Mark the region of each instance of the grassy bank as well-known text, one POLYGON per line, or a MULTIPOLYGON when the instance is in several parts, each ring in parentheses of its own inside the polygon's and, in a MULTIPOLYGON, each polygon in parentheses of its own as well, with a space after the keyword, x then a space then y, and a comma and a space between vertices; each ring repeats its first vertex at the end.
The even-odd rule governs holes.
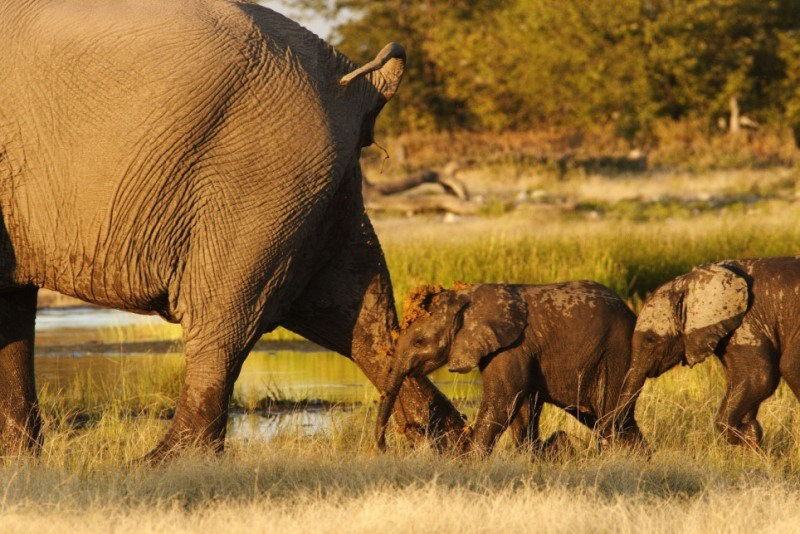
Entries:
POLYGON ((45 466, 30 467, 24 473, 4 471, 14 481, 7 485, 0 524, 5 532, 54 532, 79 528, 83 532, 127 531, 324 532, 495 532, 502 531, 577 532, 792 532, 799 517, 800 487, 769 466, 745 473, 730 473, 708 468, 705 464, 673 456, 646 461, 613 456, 598 460, 581 459, 559 464, 532 464, 519 457, 500 456, 481 464, 414 455, 400 458, 333 454, 321 442, 298 449, 287 446, 233 448, 224 459, 205 461, 192 457, 163 469, 123 472, 113 467, 79 475, 68 475, 62 470, 45 466))

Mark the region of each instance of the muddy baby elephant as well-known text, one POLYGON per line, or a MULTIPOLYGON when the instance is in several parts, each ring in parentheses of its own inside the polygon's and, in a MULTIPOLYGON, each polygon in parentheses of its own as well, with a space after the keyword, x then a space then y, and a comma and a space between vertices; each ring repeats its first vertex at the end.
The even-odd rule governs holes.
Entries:
MULTIPOLYGON (((483 285, 463 286, 450 290, 429 286, 418 288, 406 300, 404 321, 397 343, 396 358, 386 384, 379 411, 376 435, 379 448, 385 449, 385 431, 398 392, 407 376, 423 376, 445 365, 453 372, 465 373, 477 367, 482 371, 483 397, 469 443, 478 454, 488 454, 503 431, 510 425, 516 445, 542 450, 543 444, 539 439, 538 422, 544 402, 558 406, 592 429, 604 427, 599 424, 615 407, 630 361, 630 338, 635 325, 635 316, 618 296, 602 285, 584 281, 549 285, 483 285)), ((626 441, 640 442, 641 436, 631 410, 617 429, 626 441)), ((611 437, 601 430, 601 437, 611 437)))
POLYGON ((800 396, 800 258, 772 258, 721 262, 700 267, 659 287, 646 300, 640 313, 632 341, 632 365, 620 398, 620 418, 632 410, 630 402, 635 399, 647 378, 656 377, 679 364, 694 366, 714 354, 721 359, 727 378, 727 390, 717 415, 716 426, 730 443, 757 446, 762 438, 762 430, 757 418, 760 403, 774 393, 782 376, 796 396, 800 396))

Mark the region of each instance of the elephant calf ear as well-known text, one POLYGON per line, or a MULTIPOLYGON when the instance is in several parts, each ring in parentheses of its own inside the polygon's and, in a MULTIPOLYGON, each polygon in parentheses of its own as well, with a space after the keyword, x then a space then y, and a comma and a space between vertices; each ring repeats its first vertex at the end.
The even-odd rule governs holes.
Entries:
POLYGON ((747 282, 743 277, 720 265, 716 264, 706 267, 696 268, 688 277, 686 295, 684 299, 684 314, 685 350, 686 360, 689 366, 694 366, 713 354, 721 339, 737 328, 741 323, 749 303, 749 291, 747 282))
POLYGON ((470 294, 469 303, 464 312, 461 328, 455 333, 450 352, 449 363, 449 371, 466 373, 477 366, 482 358, 511 345, 519 339, 527 325, 527 305, 517 291, 503 286, 484 286, 476 287, 470 294))

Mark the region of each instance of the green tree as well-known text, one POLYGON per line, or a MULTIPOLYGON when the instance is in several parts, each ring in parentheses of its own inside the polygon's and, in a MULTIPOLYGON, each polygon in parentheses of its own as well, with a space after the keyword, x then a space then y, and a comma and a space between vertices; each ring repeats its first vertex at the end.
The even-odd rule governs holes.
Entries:
POLYGON ((647 50, 647 61, 653 101, 658 105, 661 114, 677 118, 688 115, 702 116, 710 119, 727 114, 733 97, 749 113, 765 117, 780 106, 780 89, 785 76, 784 63, 780 57, 780 33, 797 26, 800 20, 797 1, 766 0, 662 0, 649 2, 646 13, 649 19, 644 43, 647 50))
POLYGON ((633 140, 657 117, 701 117, 711 123, 728 114, 733 101, 746 113, 762 121, 775 121, 790 113, 800 125, 800 54, 796 46, 800 24, 800 0, 566 0, 289 0, 292 5, 322 13, 338 21, 333 38, 337 46, 356 61, 367 61, 389 40, 401 41, 409 51, 408 73, 403 89, 388 107, 382 126, 392 132, 465 128, 497 130, 537 128, 548 124, 580 129, 598 123, 614 125, 620 135, 633 140))
POLYGON ((639 0, 619 0, 615 2, 598 2, 590 0, 517 0, 494 12, 476 28, 444 26, 443 35, 457 36, 441 45, 446 51, 446 64, 458 66, 448 76, 450 93, 468 103, 480 127, 527 129, 546 123, 584 126, 588 124, 614 122, 623 134, 631 138, 649 118, 650 110, 643 58, 639 45, 642 33, 639 12, 639 0))

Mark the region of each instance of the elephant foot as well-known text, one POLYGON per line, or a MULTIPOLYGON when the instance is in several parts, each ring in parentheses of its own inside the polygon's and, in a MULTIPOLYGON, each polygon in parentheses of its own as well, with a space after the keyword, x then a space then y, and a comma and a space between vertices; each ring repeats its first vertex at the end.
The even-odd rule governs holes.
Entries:
POLYGON ((745 445, 755 449, 760 449, 763 438, 763 431, 760 424, 757 421, 754 420, 744 423, 740 427, 740 432, 743 438, 744 444, 745 445))
POLYGON ((727 442, 732 445, 746 447, 755 450, 760 450, 762 435, 760 429, 756 430, 747 426, 749 425, 743 425, 737 428, 728 428, 722 433, 727 442))
MULTIPOLYGON (((396 421, 398 430, 412 446, 426 443, 430 443, 438 453, 443 453, 462 450, 464 446, 465 436, 469 438, 469 430, 466 424, 466 417, 455 409, 440 392, 425 392, 430 393, 432 397, 423 402, 416 402, 420 400, 408 396, 399 400, 395 409, 396 421)), ((406 384, 400 395, 405 392, 406 384)))
POLYGON ((761 426, 756 419, 748 421, 735 426, 736 427, 720 423, 717 423, 718 428, 727 442, 732 445, 743 446, 756 450, 760 450, 763 437, 763 432, 761 426))
POLYGON ((189 451, 196 451, 202 453, 206 453, 221 454, 224 450, 224 438, 218 437, 212 438, 207 435, 199 435, 187 432, 170 433, 152 450, 144 456, 134 462, 136 464, 144 464, 156 466, 170 461, 189 451))
POLYGON ((555 460, 575 454, 575 450, 567 433, 563 431, 556 431, 544 441, 540 441, 535 445, 533 449, 535 457, 548 460, 555 460))
POLYGON ((471 426, 465 425, 458 434, 454 433, 451 437, 449 443, 449 451, 458 456, 469 454, 473 447, 473 430, 471 426))
POLYGON ((600 437, 598 440, 598 450, 602 451, 608 448, 615 447, 622 447, 631 452, 645 455, 648 459, 651 455, 651 450, 649 444, 637 428, 633 430, 623 430, 616 433, 609 437, 600 437))

